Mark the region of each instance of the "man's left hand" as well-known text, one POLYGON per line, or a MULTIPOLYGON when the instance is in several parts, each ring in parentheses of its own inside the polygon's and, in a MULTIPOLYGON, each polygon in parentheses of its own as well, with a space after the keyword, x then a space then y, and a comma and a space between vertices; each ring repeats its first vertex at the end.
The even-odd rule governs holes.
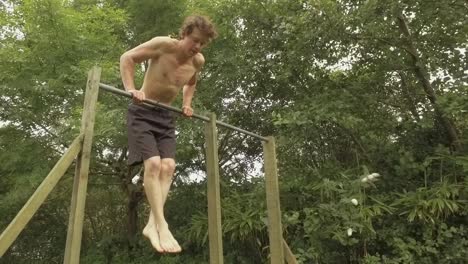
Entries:
POLYGON ((182 109, 183 114, 188 117, 191 117, 193 114, 193 109, 189 106, 183 106, 182 109))

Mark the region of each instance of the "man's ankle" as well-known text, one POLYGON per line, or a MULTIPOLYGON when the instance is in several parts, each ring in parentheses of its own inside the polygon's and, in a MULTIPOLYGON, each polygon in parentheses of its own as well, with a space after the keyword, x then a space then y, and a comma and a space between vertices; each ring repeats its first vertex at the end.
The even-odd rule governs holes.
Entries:
POLYGON ((165 221, 160 221, 162 222, 158 223, 157 224, 158 229, 168 229, 168 223, 165 221))

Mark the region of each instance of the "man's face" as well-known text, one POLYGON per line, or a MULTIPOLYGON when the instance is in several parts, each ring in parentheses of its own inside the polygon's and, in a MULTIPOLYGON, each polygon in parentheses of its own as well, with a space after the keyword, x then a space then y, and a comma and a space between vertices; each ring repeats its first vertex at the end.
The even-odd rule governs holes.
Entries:
POLYGON ((207 37, 197 28, 194 28, 194 29, 191 34, 185 36, 183 40, 184 40, 184 48, 190 56, 193 56, 200 52, 206 45, 208 41, 207 37))

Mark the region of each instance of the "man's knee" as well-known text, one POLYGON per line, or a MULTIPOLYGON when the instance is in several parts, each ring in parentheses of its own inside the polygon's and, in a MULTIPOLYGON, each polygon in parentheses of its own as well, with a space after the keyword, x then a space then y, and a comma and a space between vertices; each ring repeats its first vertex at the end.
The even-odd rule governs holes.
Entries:
POLYGON ((175 170, 175 163, 174 159, 166 158, 161 161, 161 169, 163 174, 165 175, 172 176, 175 170))
POLYGON ((158 175, 160 171, 162 166, 160 157, 158 156, 154 156, 156 157, 152 157, 146 160, 145 160, 144 164, 145 168, 145 174, 147 174, 148 172, 149 175, 156 176, 158 175))

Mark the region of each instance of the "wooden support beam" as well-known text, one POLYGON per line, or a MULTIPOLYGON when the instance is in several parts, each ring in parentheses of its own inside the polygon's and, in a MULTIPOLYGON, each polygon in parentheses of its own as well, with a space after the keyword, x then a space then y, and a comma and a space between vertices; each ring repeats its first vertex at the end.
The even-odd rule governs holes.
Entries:
POLYGON ((210 114, 210 122, 205 124, 206 152, 207 177, 208 179, 207 193, 208 205, 208 221, 209 235, 210 257, 210 264, 223 264, 223 258, 222 236, 221 221, 221 214, 220 191, 219 165, 218 154, 218 147, 216 123, 216 114, 210 114))
POLYGON ((279 189, 277 169, 277 163, 274 137, 270 136, 267 142, 263 142, 265 175, 266 193, 268 216, 268 226, 270 245, 270 256, 272 264, 277 264, 284 263, 283 240, 279 194, 279 189))
POLYGON ((296 258, 291 250, 288 245, 286 241, 283 238, 283 248, 285 256, 286 263, 291 264, 296 264, 298 263, 296 258))
POLYGON ((101 71, 99 67, 95 66, 88 74, 88 78, 85 95, 85 99, 82 117, 81 131, 84 135, 83 146, 78 158, 75 173, 69 221, 64 261, 64 264, 79 264, 80 256, 82 233, 84 218, 89 168, 90 162, 92 142, 95 119, 96 106, 98 96, 101 71))
POLYGON ((80 150, 83 138, 81 133, 72 143, 65 153, 56 164, 23 207, 5 230, 0 236, 0 258, 16 239, 20 233, 31 219, 64 174, 70 166, 80 150))

